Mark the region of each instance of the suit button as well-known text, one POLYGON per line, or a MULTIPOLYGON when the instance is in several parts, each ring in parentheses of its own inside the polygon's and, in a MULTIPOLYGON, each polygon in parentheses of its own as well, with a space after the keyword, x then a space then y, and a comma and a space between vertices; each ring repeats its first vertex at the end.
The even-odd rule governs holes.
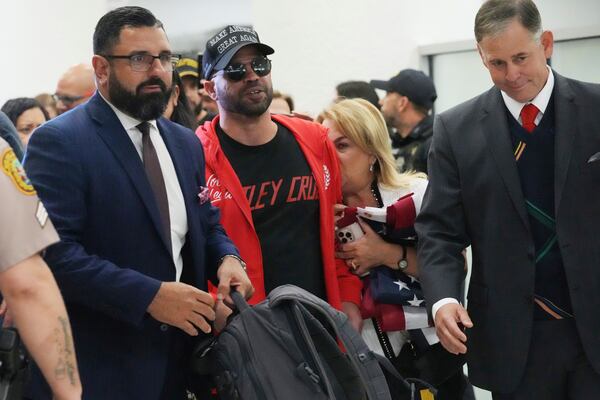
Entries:
POLYGON ((161 324, 160 326, 160 330, 164 332, 168 330, 168 325, 166 324, 161 324))

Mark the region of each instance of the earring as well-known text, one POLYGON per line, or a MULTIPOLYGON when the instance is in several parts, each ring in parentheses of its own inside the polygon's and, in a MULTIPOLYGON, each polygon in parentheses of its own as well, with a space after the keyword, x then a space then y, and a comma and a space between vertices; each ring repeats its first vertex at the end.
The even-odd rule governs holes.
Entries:
POLYGON ((369 170, 371 172, 373 172, 374 167, 374 163, 370 165, 369 170))

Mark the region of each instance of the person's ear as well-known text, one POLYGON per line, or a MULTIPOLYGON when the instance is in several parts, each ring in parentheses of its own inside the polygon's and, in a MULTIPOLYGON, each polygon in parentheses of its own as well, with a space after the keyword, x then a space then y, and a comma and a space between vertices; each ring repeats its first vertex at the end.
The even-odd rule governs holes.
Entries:
POLYGON ((374 167, 377 163, 377 157, 374 155, 372 153, 369 157, 369 161, 370 169, 371 173, 374 169, 374 167))
POLYGON ((550 31, 545 31, 541 34, 540 41, 542 46, 543 46, 545 58, 550 59, 552 55, 553 51, 553 42, 554 44, 553 33, 550 31))
POLYGON ((174 85, 172 90, 172 94, 171 95, 173 99, 173 103, 174 107, 176 107, 178 106, 178 102, 180 91, 180 89, 178 85, 174 85))
POLYGON ((103 57, 98 55, 94 55, 92 59, 92 66, 93 66, 96 79, 98 87, 105 87, 108 83, 109 78, 110 74, 110 67, 111 69, 110 63, 107 59, 103 57))
POLYGON ((408 97, 401 95, 400 94, 396 104, 396 108, 398 112, 402 112, 402 111, 406 110, 407 107, 410 101, 408 98, 408 97))
POLYGON ((215 88, 215 84, 214 79, 209 79, 211 80, 206 80, 204 83, 204 88, 206 92, 213 101, 217 101, 218 97, 215 88))

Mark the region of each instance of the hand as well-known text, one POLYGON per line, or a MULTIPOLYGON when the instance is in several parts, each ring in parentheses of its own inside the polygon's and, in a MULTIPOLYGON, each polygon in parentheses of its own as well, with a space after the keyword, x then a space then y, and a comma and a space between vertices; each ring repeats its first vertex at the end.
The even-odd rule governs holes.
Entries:
POLYGON ((356 274, 360 276, 364 275, 371 269, 377 266, 384 265, 395 265, 400 258, 401 251, 401 247, 384 241, 369 225, 359 219, 359 222, 365 234, 364 236, 351 243, 344 244, 339 246, 339 251, 336 252, 336 257, 346 260, 348 267, 356 274))
POLYGON ((148 307, 149 314, 155 319, 161 322, 177 327, 181 329, 191 336, 198 336, 198 328, 206 333, 211 332, 211 327, 208 321, 214 321, 215 317, 215 313, 213 309, 215 304, 213 297, 208 293, 200 290, 192 286, 179 282, 163 282, 160 287, 156 295, 148 307))
POLYGON ((225 304, 222 300, 217 299, 215 310, 216 314, 214 325, 214 329, 218 332, 223 330, 227 324, 227 318, 233 313, 232 309, 225 304))
POLYGON ((238 292, 243 295, 245 299, 249 299, 254 294, 254 288, 246 272, 237 258, 226 256, 217 271, 217 276, 219 281, 218 292, 218 299, 225 301, 226 304, 231 305, 233 304, 230 294, 231 286, 235 287, 238 292))
POLYGON ((362 330, 363 324, 363 319, 359 307, 355 304, 351 302, 342 302, 342 310, 347 316, 351 325, 359 334, 362 330))
POLYGON ((334 221, 336 222, 343 217, 345 208, 347 208, 348 207, 342 204, 336 204, 333 206, 334 210, 334 221))
POLYGON ((452 354, 466 353, 467 349, 466 344, 467 338, 461 327, 457 324, 460 323, 467 328, 472 328, 473 324, 466 310, 460 304, 452 303, 444 305, 438 309, 435 318, 435 324, 437 336, 445 349, 452 354))

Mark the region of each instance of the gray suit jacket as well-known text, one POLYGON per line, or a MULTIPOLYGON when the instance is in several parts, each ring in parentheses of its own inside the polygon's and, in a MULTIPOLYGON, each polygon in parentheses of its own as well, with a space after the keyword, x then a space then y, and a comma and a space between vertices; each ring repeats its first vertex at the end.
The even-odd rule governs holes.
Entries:
MULTIPOLYGON (((468 245, 472 246, 473 260, 468 299, 468 311, 475 326, 467 331, 469 376, 475 385, 494 391, 514 391, 522 376, 527 358, 533 323, 534 263, 535 251, 508 128, 507 113, 499 89, 493 88, 481 95, 439 115, 435 122, 433 140, 429 156, 429 185, 415 226, 419 237, 420 278, 429 305, 445 297, 459 298, 460 285, 464 278, 464 260, 460 252, 468 245)), ((568 79, 554 73, 555 135, 555 215, 559 246, 563 259, 578 330, 587 356, 595 370, 600 372, 600 205, 600 161, 587 162, 600 150, 600 86, 568 79)))

